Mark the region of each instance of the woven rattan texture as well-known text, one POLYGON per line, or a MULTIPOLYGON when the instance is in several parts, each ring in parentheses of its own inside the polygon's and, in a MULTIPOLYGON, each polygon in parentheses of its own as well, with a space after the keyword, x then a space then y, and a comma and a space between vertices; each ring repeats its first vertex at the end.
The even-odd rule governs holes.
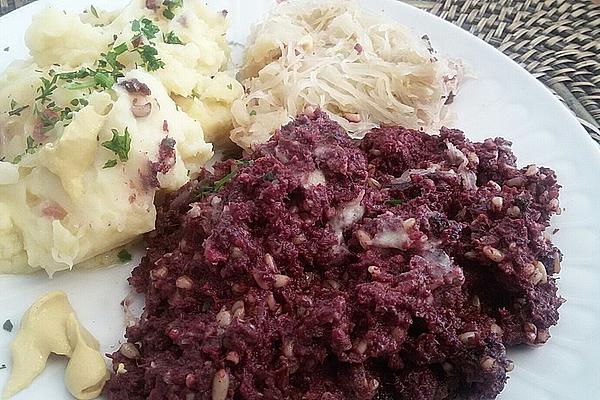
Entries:
POLYGON ((3 15, 9 12, 26 4, 33 2, 35 0, 0 0, 0 15, 3 15))
MULTIPOLYGON (((407 2, 441 17, 465 29, 496 47, 520 64, 541 81, 552 91, 573 111, 592 137, 600 143, 600 5, 590 0, 503 0, 499 1, 483 0, 449 0, 439 1, 405 0, 407 2)), ((0 15, 4 14, 34 0, 0 0, 0 15)))
POLYGON ((500 1, 478 0, 447 0, 438 2, 407 0, 407 2, 441 17, 465 29, 496 47, 520 64, 541 81, 569 106, 595 140, 600 141, 600 5, 591 1, 557 0, 508 0, 500 1))

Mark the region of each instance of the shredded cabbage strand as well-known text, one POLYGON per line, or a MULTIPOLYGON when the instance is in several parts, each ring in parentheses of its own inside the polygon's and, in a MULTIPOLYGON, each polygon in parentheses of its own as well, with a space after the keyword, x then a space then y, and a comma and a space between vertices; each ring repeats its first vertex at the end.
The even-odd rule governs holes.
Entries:
POLYGON ((445 123, 448 116, 446 103, 450 103, 462 79, 462 68, 459 63, 441 56, 433 51, 427 37, 420 38, 406 27, 383 17, 371 15, 354 3, 341 0, 320 1, 304 0, 279 4, 267 20, 255 27, 251 36, 240 75, 247 93, 234 103, 232 110, 235 128, 231 132, 232 141, 245 148, 267 141, 276 129, 302 113, 319 107, 327 112, 354 137, 361 138, 365 132, 380 124, 398 124, 409 128, 436 131, 445 123))

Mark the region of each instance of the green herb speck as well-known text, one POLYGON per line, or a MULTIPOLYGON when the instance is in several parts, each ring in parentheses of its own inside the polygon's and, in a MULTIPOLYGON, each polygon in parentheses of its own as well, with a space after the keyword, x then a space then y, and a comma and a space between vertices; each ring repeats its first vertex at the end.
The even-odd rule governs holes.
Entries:
POLYGON ((184 44, 180 39, 174 32, 173 30, 166 35, 163 34, 163 41, 168 44, 184 45, 182 44, 184 44))
POLYGON ((386 201, 386 204, 392 205, 394 206, 404 204, 404 201, 400 199, 391 199, 386 201))
POLYGON ((37 92, 40 93, 38 97, 35 98, 35 101, 41 101, 42 104, 50 100, 49 98, 57 87, 56 83, 59 75, 54 75, 51 80, 49 80, 43 77, 39 78, 42 82, 42 86, 37 88, 37 92))
POLYGON ((197 201, 207 194, 219 192, 222 188, 238 174, 240 167, 249 166, 252 162, 252 160, 243 160, 236 160, 235 164, 239 167, 235 168, 235 167, 226 175, 222 178, 216 181, 210 186, 207 184, 202 185, 196 190, 194 195, 191 197, 192 201, 197 201))
POLYGON ((123 53, 128 50, 128 46, 127 43, 122 43, 122 44, 117 46, 113 48, 113 51, 118 55, 122 54, 123 53))
POLYGON ((162 2, 165 7, 165 9, 163 12, 163 16, 168 19, 171 20, 175 17, 174 11, 178 8, 179 8, 183 6, 183 0, 166 0, 162 2))
POLYGON ((98 12, 97 11, 93 5, 91 5, 90 8, 90 10, 93 16, 96 16, 94 17, 99 18, 98 12))
POLYGON ((116 166, 117 164, 117 160, 115 159, 110 159, 112 160, 108 160, 103 166, 103 169, 111 168, 116 166))
POLYGON ((26 149, 26 153, 31 154, 33 154, 35 151, 38 146, 39 148, 39 144, 37 145, 35 145, 34 140, 32 136, 28 136, 26 140, 27 147, 26 149))
POLYGON ((29 105, 26 105, 18 107, 18 106, 17 102, 13 99, 11 101, 11 110, 7 112, 9 116, 21 116, 21 112, 30 107, 29 105))
POLYGON ((8 332, 12 332, 14 326, 11 320, 9 319, 5 321, 2 327, 3 327, 4 330, 8 332))
POLYGON ((120 262, 124 263, 132 260, 132 255, 126 249, 122 249, 117 255, 118 258, 120 262))
POLYGON ((220 191, 228 182, 232 180, 232 178, 236 175, 238 171, 231 171, 231 172, 219 180, 214 183, 214 187, 213 191, 216 192, 220 191))
POLYGON ((122 136, 116 129, 112 129, 113 136, 111 140, 102 143, 102 146, 111 151, 118 157, 121 162, 125 162, 128 161, 128 155, 130 150, 131 142, 131 137, 128 131, 128 128, 126 127, 122 136))
POLYGON ((165 64, 161 59, 157 57, 158 51, 153 47, 149 45, 144 45, 139 52, 143 62, 144 62, 144 66, 149 72, 155 71, 159 69, 164 68, 165 64))
POLYGON ((98 85, 107 89, 111 88, 115 82, 111 76, 110 76, 106 73, 101 72, 97 72, 94 76, 94 82, 98 85))
POLYGON ((161 29, 150 20, 146 18, 142 18, 144 19, 132 21, 132 31, 137 33, 136 38, 141 37, 141 35, 145 36, 148 40, 155 39, 156 35, 161 29))
POLYGON ((277 180, 276 176, 275 175, 272 171, 269 171, 264 174, 262 179, 268 182, 273 182, 277 180))

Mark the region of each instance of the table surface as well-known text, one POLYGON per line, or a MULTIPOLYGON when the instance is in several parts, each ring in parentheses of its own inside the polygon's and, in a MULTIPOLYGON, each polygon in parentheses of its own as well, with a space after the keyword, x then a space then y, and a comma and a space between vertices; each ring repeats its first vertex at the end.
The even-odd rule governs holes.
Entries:
MULTIPOLYGON (((600 2, 592 0, 503 0, 496 1, 482 0, 448 0, 438 1, 416 0, 403 0, 408 3, 439 16, 461 27, 494 46, 520 64, 552 91, 575 115, 593 139, 600 143, 600 2)), ((3 15, 34 0, 0 0, 0 15, 3 15)))

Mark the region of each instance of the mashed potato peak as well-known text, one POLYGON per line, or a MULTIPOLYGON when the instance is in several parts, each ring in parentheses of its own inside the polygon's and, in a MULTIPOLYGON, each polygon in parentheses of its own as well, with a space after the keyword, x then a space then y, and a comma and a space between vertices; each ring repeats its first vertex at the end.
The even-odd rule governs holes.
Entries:
POLYGON ((137 0, 118 12, 90 12, 79 16, 48 9, 36 16, 25 37, 33 59, 13 63, 0 78, 0 230, 3 240, 0 244, 0 272, 23 273, 45 268, 49 275, 126 243, 154 227, 155 211, 153 201, 156 190, 177 190, 213 155, 211 142, 223 142, 231 128, 230 104, 243 93, 240 84, 222 70, 229 62, 229 51, 224 37, 227 25, 223 14, 210 12, 198 1, 189 0, 178 7, 170 8, 158 1, 156 8, 148 9, 146 1, 137 0))

